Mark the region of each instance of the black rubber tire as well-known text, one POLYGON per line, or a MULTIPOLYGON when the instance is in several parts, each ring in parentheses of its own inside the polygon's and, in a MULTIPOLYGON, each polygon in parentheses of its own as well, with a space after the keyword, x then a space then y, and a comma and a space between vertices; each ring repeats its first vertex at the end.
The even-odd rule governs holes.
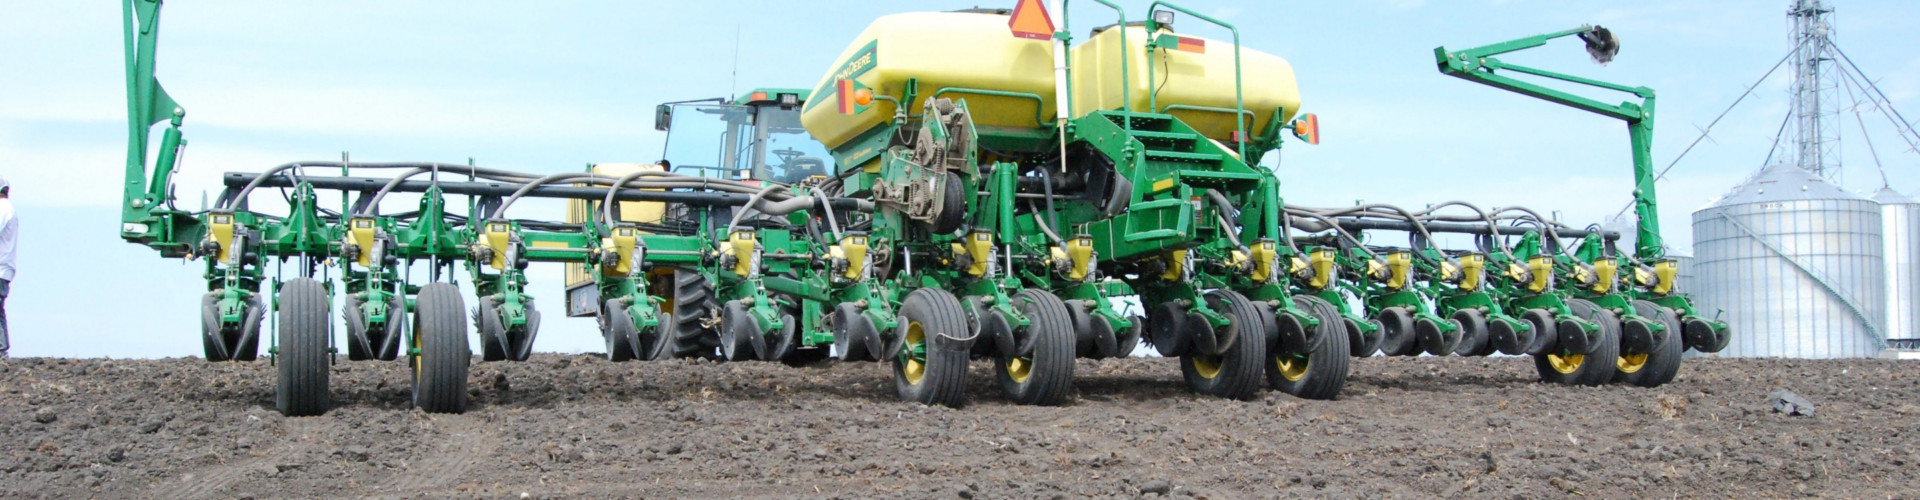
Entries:
POLYGON ((764 333, 758 323, 752 316, 747 305, 740 301, 728 301, 723 307, 722 320, 718 334, 720 349, 720 359, 727 361, 746 361, 759 359, 759 346, 764 344, 764 333), (757 336, 760 342, 754 341, 757 336))
POLYGON ((1055 295, 1044 290, 1025 288, 1011 297, 1014 308, 1031 321, 1023 341, 1032 343, 1033 347, 1026 357, 998 356, 994 364, 996 377, 1003 392, 1009 400, 1022 405, 1054 406, 1064 403, 1071 394, 1077 338, 1067 305, 1055 295), (1011 364, 1017 359, 1025 366, 1025 380, 1015 380, 1011 364))
POLYGON ((1541 356, 1557 347, 1558 325, 1553 313, 1545 309, 1537 308, 1525 310, 1519 318, 1531 326, 1534 334, 1533 340, 1526 349, 1524 353, 1536 356, 1541 356))
POLYGON ((928 225, 930 232, 937 234, 950 234, 957 230, 966 220, 967 211, 966 206, 966 194, 961 177, 953 172, 946 172, 943 184, 944 189, 942 211, 933 223, 928 225))
POLYGON ((521 330, 517 335, 509 331, 509 335, 516 336, 510 344, 510 349, 518 349, 508 351, 510 361, 525 362, 530 358, 541 324, 542 316, 533 297, 523 297, 526 322, 521 330))
POLYGON ((1384 337, 1382 324, 1377 320, 1367 320, 1375 328, 1373 333, 1370 337, 1361 327, 1359 322, 1351 318, 1344 318, 1345 327, 1348 332, 1350 357, 1370 357, 1374 354, 1380 352, 1380 345, 1384 337))
POLYGON ((1449 317, 1460 324, 1459 341, 1452 354, 1463 356, 1484 356, 1487 352, 1489 337, 1489 326, 1485 313, 1477 309, 1466 308, 1457 310, 1449 317))
POLYGON ((1168 302, 1149 309, 1145 320, 1148 333, 1147 342, 1163 357, 1175 357, 1185 355, 1192 349, 1191 339, 1185 336, 1186 309, 1174 302, 1168 302))
POLYGON ((1146 319, 1141 316, 1133 316, 1128 318, 1132 326, 1120 334, 1116 342, 1114 358, 1130 358, 1140 346, 1145 329, 1146 319))
POLYGON ((360 312, 360 307, 367 303, 349 292, 340 307, 340 321, 347 329, 347 361, 365 361, 373 358, 373 352, 372 339, 361 340, 365 334, 361 331, 366 329, 366 316, 360 312))
POLYGON ((243 327, 234 333, 239 337, 234 340, 236 346, 232 353, 232 361, 251 362, 257 359, 261 327, 263 323, 265 308, 260 301, 258 295, 246 299, 247 306, 243 315, 243 327))
POLYGON ((830 329, 835 336, 834 351, 840 361, 875 361, 879 359, 878 353, 871 346, 879 344, 875 338, 877 334, 871 320, 861 314, 859 307, 851 303, 841 303, 836 309, 830 322, 830 329))
POLYGON ((468 374, 473 354, 469 345, 464 301, 457 286, 450 283, 430 283, 423 288, 416 299, 413 346, 420 353, 413 357, 412 397, 414 405, 429 413, 463 413, 468 407, 468 374))
POLYGON ((600 315, 600 320, 607 359, 612 362, 622 362, 631 361, 638 358, 640 353, 636 347, 637 331, 623 304, 617 301, 603 301, 600 315))
POLYGON ((949 349, 937 347, 939 337, 967 338, 970 334, 961 303, 949 292, 935 288, 920 288, 910 293, 902 302, 898 311, 899 325, 895 336, 906 340, 910 334, 918 335, 925 346, 923 359, 914 359, 912 341, 901 342, 907 345, 900 354, 891 358, 894 384, 900 399, 931 405, 938 405, 959 408, 967 402, 966 381, 969 358, 968 349, 949 349), (919 363, 917 377, 910 377, 908 370, 911 363, 919 363))
POLYGON ((488 297, 481 297, 472 313, 472 317, 479 341, 482 346, 482 362, 505 361, 508 357, 505 342, 505 328, 500 319, 497 302, 493 299, 488 297))
POLYGON ((219 362, 232 360, 224 344, 226 338, 220 327, 218 304, 219 298, 212 294, 203 296, 201 313, 202 323, 203 357, 210 362, 219 362))
POLYGON ((278 350, 275 361, 278 372, 275 395, 276 408, 285 416, 317 416, 325 413, 329 404, 329 338, 330 334, 329 313, 331 298, 322 284, 310 278, 296 278, 283 284, 278 292, 278 350))
POLYGON ((1647 357, 1643 364, 1633 373, 1617 370, 1613 380, 1643 387, 1658 387, 1672 381, 1677 375, 1685 348, 1681 330, 1681 323, 1677 315, 1671 310, 1650 301, 1636 300, 1631 303, 1637 315, 1658 321, 1666 326, 1664 336, 1653 351, 1646 353, 1647 357))
POLYGON ((230 361, 249 362, 257 360, 259 332, 264 316, 264 309, 260 304, 258 296, 245 299, 246 306, 242 314, 242 324, 240 328, 230 331, 221 331, 219 326, 218 299, 210 295, 204 297, 202 304, 202 320, 203 354, 208 361, 230 361))
POLYGON ((676 269, 674 273, 674 306, 670 326, 672 341, 672 355, 676 358, 686 358, 699 356, 717 357, 718 338, 717 327, 705 326, 712 316, 720 311, 720 304, 714 294, 713 284, 699 273, 676 269))
POLYGON ((375 359, 383 361, 392 361, 398 358, 399 349, 406 332, 408 314, 405 297, 397 294, 390 296, 388 308, 388 321, 384 335, 374 343, 375 359))
POLYGON ((1495 321, 1489 321, 1487 346, 1483 350, 1487 356, 1495 352, 1508 355, 1517 355, 1526 353, 1527 348, 1533 343, 1536 330, 1517 324, 1495 321))
POLYGON ((344 327, 346 331, 345 341, 349 361, 361 361, 375 359, 379 339, 385 334, 385 328, 379 334, 369 331, 366 318, 361 309, 366 301, 349 293, 344 299, 342 314, 344 327))
POLYGON ((640 332, 643 357, 641 359, 650 361, 657 360, 672 359, 674 350, 675 338, 671 333, 665 330, 670 329, 674 323, 671 313, 659 312, 656 317, 659 325, 644 331, 640 332))
POLYGON ((779 319, 784 326, 765 339, 765 344, 760 353, 760 359, 764 361, 785 361, 793 357, 800 347, 800 327, 797 307, 782 307, 779 319))
POLYGON ((1298 373, 1291 379, 1281 367, 1281 361, 1301 361, 1295 353, 1270 353, 1272 360, 1264 364, 1268 383, 1272 388, 1305 399, 1332 400, 1340 393, 1348 377, 1351 357, 1346 321, 1335 306, 1317 297, 1297 294, 1292 300, 1320 321, 1311 334, 1322 339, 1311 344, 1314 350, 1306 355, 1304 372, 1298 373))
POLYGON ((1415 331, 1414 319, 1410 311, 1403 307, 1388 307, 1376 314, 1375 320, 1381 323, 1380 335, 1383 337, 1378 350, 1388 356, 1402 356, 1417 355, 1419 351, 1419 344, 1415 331))
POLYGON ((1264 367, 1267 363, 1266 344, 1255 332, 1266 332, 1265 319, 1248 299, 1237 292, 1222 289, 1208 293, 1206 299, 1209 307, 1222 312, 1231 320, 1227 328, 1241 331, 1222 336, 1235 338, 1218 357, 1193 354, 1181 356, 1182 374, 1189 388, 1197 393, 1238 400, 1248 400, 1257 396, 1263 384, 1264 367), (1213 368, 1203 370, 1203 365, 1213 368), (1213 376, 1206 376, 1209 370, 1213 376))
POLYGON ((1730 342, 1731 334, 1723 330, 1716 331, 1708 321, 1703 318, 1683 319, 1684 345, 1701 353, 1716 353, 1725 349, 1730 342))
POLYGON ((1415 323, 1415 330, 1418 341, 1418 351, 1435 356, 1445 356, 1453 354, 1459 343, 1462 335, 1463 325, 1450 319, 1438 321, 1427 318, 1416 318, 1415 323), (1444 329, 1449 325, 1453 327, 1452 332, 1444 329))
POLYGON ((1597 386, 1609 382, 1617 368, 1619 348, 1620 320, 1616 314, 1584 299, 1573 299, 1568 302, 1571 313, 1582 318, 1596 321, 1600 327, 1593 337, 1593 351, 1585 354, 1562 353, 1534 356, 1536 369, 1542 381, 1565 385, 1597 386), (1569 361, 1573 365, 1567 373, 1556 369, 1549 356, 1569 361), (1564 358, 1558 354, 1568 354, 1564 358))

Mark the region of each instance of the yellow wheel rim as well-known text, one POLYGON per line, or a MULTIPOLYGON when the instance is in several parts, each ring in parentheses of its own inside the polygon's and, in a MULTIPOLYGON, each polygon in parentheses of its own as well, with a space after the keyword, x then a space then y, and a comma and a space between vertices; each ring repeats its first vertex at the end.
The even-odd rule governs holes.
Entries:
POLYGON ((902 350, 904 361, 902 367, 902 375, 910 385, 919 385, 924 377, 926 368, 924 359, 917 358, 912 355, 916 347, 924 343, 925 339, 924 329, 921 323, 912 320, 908 325, 904 341, 905 346, 902 350))
POLYGON ((1584 362, 1584 354, 1574 354, 1563 356, 1552 354, 1547 355, 1548 364, 1557 372, 1563 374, 1572 374, 1581 368, 1584 362))
POLYGON ((1617 361, 1617 367, 1619 371, 1626 373, 1635 373, 1642 369, 1646 364, 1649 358, 1648 354, 1642 353, 1638 354, 1621 355, 1617 361))
POLYGON ((1222 358, 1219 356, 1203 355, 1196 355, 1191 358, 1195 370, 1202 378, 1209 379, 1214 379, 1219 375, 1222 369, 1222 358))
MULTIPOLYGON (((421 349, 420 336, 419 332, 415 331, 412 336, 411 343, 412 351, 419 354, 412 354, 411 357, 414 380, 419 380, 423 371, 423 350, 421 349)), ((416 325, 419 325, 416 319, 416 325)))
POLYGON ((1279 355, 1274 357, 1276 366, 1283 379, 1290 381, 1299 381, 1305 377, 1311 364, 1311 358, 1305 357, 1297 357, 1290 355, 1279 355))
POLYGON ((1006 360, 1006 369, 1009 376, 1015 383, 1023 384, 1029 381, 1033 364, 1030 359, 1017 357, 1006 360))

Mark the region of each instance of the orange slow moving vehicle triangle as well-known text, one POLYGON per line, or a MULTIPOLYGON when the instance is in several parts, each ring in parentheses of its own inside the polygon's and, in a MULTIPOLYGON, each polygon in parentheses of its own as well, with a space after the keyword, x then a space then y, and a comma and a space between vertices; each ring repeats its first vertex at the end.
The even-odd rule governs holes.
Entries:
POLYGON ((1040 0, 1019 0, 1009 19, 1009 26, 1014 36, 1022 38, 1044 40, 1052 38, 1055 29, 1049 14, 1040 0))

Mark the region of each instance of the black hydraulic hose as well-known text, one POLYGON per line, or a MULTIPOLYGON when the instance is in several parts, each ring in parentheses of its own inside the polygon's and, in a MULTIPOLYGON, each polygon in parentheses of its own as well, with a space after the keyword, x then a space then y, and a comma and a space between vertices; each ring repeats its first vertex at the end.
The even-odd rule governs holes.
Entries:
MULTIPOLYGON (((1390 215, 1375 210, 1383 210, 1397 214, 1401 218, 1406 220, 1427 243, 1428 247, 1434 248, 1434 239, 1423 223, 1411 212, 1396 206, 1383 204, 1368 204, 1358 207, 1362 213, 1366 213, 1378 215, 1390 215)), ((1432 261, 1434 260, 1420 252, 1413 252, 1415 256, 1424 260, 1432 261)))
POLYGON ((1296 255, 1300 255, 1300 250, 1294 242, 1291 234, 1292 227, 1291 214, 1282 209, 1281 214, 1281 224, 1283 233, 1280 238, 1291 252, 1296 255))
POLYGON ((1244 252, 1251 252, 1241 241, 1237 233, 1231 229, 1234 227, 1228 220, 1239 221, 1239 212, 1223 194, 1214 189, 1207 189, 1205 193, 1221 209, 1215 215, 1231 243, 1244 252))
POLYGON ((818 201, 818 205, 822 210, 829 224, 830 236, 836 239, 842 234, 837 223, 836 217, 830 204, 827 202, 828 198, 822 190, 817 186, 809 187, 818 201))
POLYGON ((1043 192, 1046 196, 1045 203, 1045 207, 1047 211, 1046 215, 1052 226, 1058 227, 1059 225, 1053 202, 1053 196, 1051 176, 1046 167, 1037 169, 1042 178, 1043 192))
POLYGON ((1237 232, 1233 230, 1227 219, 1223 214, 1216 212, 1216 218, 1218 222, 1222 227, 1222 231, 1234 246, 1244 252, 1250 252, 1250 249, 1243 244, 1239 238, 1237 232))
POLYGON ((729 224, 726 231, 720 235, 720 240, 716 243, 716 247, 723 248, 726 240, 735 230, 739 223, 747 212, 754 210, 757 204, 769 194, 781 187, 780 186, 768 186, 751 196, 746 204, 742 206, 736 211, 729 224))
POLYGON ((1562 224, 1542 217, 1536 212, 1529 208, 1516 206, 1517 207, 1495 207, 1494 212, 1495 217, 1507 212, 1519 212, 1527 215, 1529 219, 1540 225, 1547 237, 1553 240, 1558 248, 1558 254, 1571 257, 1571 253, 1567 250, 1566 245, 1562 244, 1556 228, 1562 224))
POLYGON ((602 227, 603 230, 610 231, 616 220, 613 215, 613 210, 615 195, 620 188, 643 175, 651 173, 647 171, 641 171, 628 174, 615 181, 609 188, 602 205, 603 210, 602 227))
POLYGON ((272 168, 258 176, 239 190, 235 198, 225 206, 230 207, 242 205, 250 193, 268 178, 290 169, 306 167, 336 168, 391 169, 432 167, 438 165, 443 165, 449 169, 456 168, 470 168, 464 165, 411 162, 383 163, 363 163, 328 161, 315 161, 313 162, 299 162, 283 164, 272 168))
POLYGON ((1327 227, 1325 228, 1302 227, 1299 229, 1315 232, 1328 229, 1332 230, 1349 241, 1372 257, 1378 259, 1379 255, 1366 247, 1357 237, 1344 229, 1335 221, 1329 217, 1308 211, 1291 209, 1287 209, 1286 213, 1290 216, 1301 216, 1311 218, 1319 221, 1327 227))
MULTIPOLYGON (((1422 214, 1430 214, 1440 209, 1452 206, 1459 206, 1475 212, 1481 220, 1488 224, 1489 230, 1494 241, 1498 241, 1501 236, 1493 218, 1489 213, 1470 203, 1464 201, 1450 200, 1432 206, 1422 212, 1422 214)), ((1496 245, 1502 254, 1511 259, 1513 254, 1503 245, 1496 245)))
POLYGON ((575 180, 583 177, 588 178, 606 178, 596 173, 571 173, 551 174, 524 184, 503 201, 486 219, 499 219, 513 203, 537 187, 548 184, 575 180))
POLYGON ((1230 212, 1228 216, 1234 220, 1238 220, 1240 215, 1239 211, 1225 195, 1214 189, 1207 189, 1205 193, 1212 200, 1223 210, 1230 212))
POLYGON ((445 170, 457 174, 464 173, 475 177, 504 182, 523 182, 535 178, 533 174, 528 174, 517 172, 460 165, 436 165, 427 167, 418 167, 390 180, 372 195, 362 209, 361 215, 377 215, 380 201, 404 181, 414 176, 439 170, 445 170))
MULTIPOLYGON (((1047 223, 1044 218, 1037 215, 1034 218, 1036 224, 1041 231, 1046 236, 1057 246, 1064 248, 1066 246, 1063 240, 1047 223)), ((1033 202, 1029 199, 1028 204, 1029 211, 1037 212, 1037 208, 1033 202)))

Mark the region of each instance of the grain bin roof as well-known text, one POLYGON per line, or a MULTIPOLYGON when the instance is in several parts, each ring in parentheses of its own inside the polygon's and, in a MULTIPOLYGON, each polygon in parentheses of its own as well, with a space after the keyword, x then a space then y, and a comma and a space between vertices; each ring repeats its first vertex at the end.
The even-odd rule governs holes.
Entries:
POLYGON ((1912 198, 1898 192, 1889 187, 1885 187, 1870 198, 1884 205, 1903 204, 1920 204, 1912 198))
POLYGON ((1746 183, 1736 188, 1713 206, 1727 206, 1753 203, 1808 200, 1863 200, 1863 197, 1847 192, 1806 170, 1790 164, 1775 164, 1767 168, 1746 183))

